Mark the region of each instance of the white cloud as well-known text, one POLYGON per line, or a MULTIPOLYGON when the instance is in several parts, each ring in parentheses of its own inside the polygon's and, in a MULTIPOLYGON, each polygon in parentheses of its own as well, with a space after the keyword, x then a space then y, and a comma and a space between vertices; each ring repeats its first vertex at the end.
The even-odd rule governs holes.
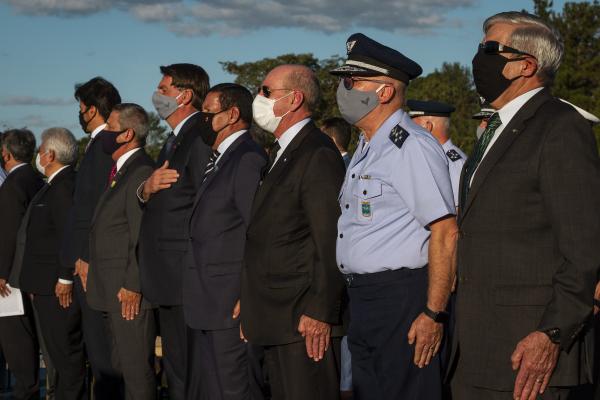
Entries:
POLYGON ((31 96, 8 96, 0 99, 0 105, 5 106, 64 106, 76 104, 76 102, 74 99, 52 98, 42 98, 31 96))
POLYGON ((164 24, 170 31, 183 36, 232 35, 267 28, 300 28, 328 33, 343 31, 361 27, 372 28, 388 31, 403 31, 407 32, 430 31, 438 27, 456 24, 456 20, 447 19, 448 12, 458 8, 474 6, 477 0, 344 0, 228 0, 33 0, 0 0, 1 2, 11 5, 17 12, 34 15, 76 16, 96 13, 115 8, 128 12, 135 18, 141 21, 164 24))

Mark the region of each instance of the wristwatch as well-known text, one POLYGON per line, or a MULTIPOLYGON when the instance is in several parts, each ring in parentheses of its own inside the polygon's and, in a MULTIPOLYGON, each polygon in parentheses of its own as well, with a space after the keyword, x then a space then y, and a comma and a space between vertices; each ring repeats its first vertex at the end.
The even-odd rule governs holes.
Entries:
POLYGON ((426 306, 425 305, 423 312, 426 316, 430 317, 434 321, 438 323, 443 323, 447 322, 449 318, 449 314, 445 311, 440 311, 436 312, 430 309, 426 306))
POLYGON ((556 344, 560 344, 560 329, 558 328, 552 328, 542 331, 542 332, 546 334, 549 338, 552 343, 556 344))

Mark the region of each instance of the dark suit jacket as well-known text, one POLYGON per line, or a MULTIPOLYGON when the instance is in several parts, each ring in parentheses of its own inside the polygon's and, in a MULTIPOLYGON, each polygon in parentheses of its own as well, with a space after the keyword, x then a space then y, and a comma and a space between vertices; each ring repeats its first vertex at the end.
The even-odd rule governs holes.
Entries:
POLYGON ((142 221, 139 243, 139 255, 142 289, 144 296, 154 304, 163 305, 182 305, 183 258, 188 249, 189 233, 189 219, 195 196, 201 184, 208 159, 212 151, 203 138, 204 131, 200 113, 192 116, 183 126, 177 136, 170 153, 166 154, 164 145, 157 164, 161 166, 165 159, 169 160, 169 168, 176 169, 180 175, 178 181, 169 188, 153 195, 145 206, 145 210, 142 221))
POLYGON ((4 279, 8 280, 12 267, 15 253, 17 234, 23 218, 31 200, 44 183, 40 175, 28 164, 18 168, 8 175, 5 181, 0 187, 0 223, 2 227, 2 232, 0 235, 0 279, 4 279))
POLYGON ((80 258, 89 263, 89 236, 91 221, 95 208, 100 197, 106 188, 111 169, 114 163, 111 156, 104 153, 99 137, 105 132, 101 131, 91 142, 79 165, 76 180, 72 206, 67 221, 62 245, 61 256, 63 264, 73 269, 76 261, 80 258))
POLYGON ((586 381, 591 354, 586 353, 583 339, 585 327, 592 311, 592 300, 600 262, 600 168, 595 139, 589 125, 572 107, 561 102, 544 89, 527 102, 505 128, 477 169, 467 200, 461 202, 459 219, 457 313, 457 335, 460 361, 471 384, 499 390, 512 390, 516 374, 511 368, 511 355, 519 341, 533 331, 559 328, 561 352, 557 367, 549 384, 555 386, 570 386, 586 381))
POLYGON ((46 185, 35 195, 23 220, 17 238, 17 249, 10 280, 11 284, 26 292, 43 295, 54 295, 56 284, 59 278, 73 281, 72 268, 61 265, 59 255, 67 216, 71 206, 76 174, 71 166, 67 166, 53 178, 50 185, 46 185))
POLYGON ((265 177, 255 196, 250 225, 248 230, 242 281, 241 312, 244 333, 249 340, 258 345, 274 345, 297 342, 304 340, 297 330, 300 316, 304 314, 312 318, 334 324, 340 324, 340 304, 344 283, 337 267, 335 250, 337 231, 337 221, 340 211, 337 199, 344 175, 344 166, 339 152, 329 137, 322 133, 311 121, 302 129, 285 150, 273 168, 265 177))
POLYGON ((231 328, 239 325, 239 320, 232 319, 232 310, 240 295, 241 270, 243 262, 247 228, 249 224, 252 202, 261 177, 261 172, 266 163, 266 154, 252 139, 247 131, 232 143, 219 160, 215 169, 201 186, 195 200, 190 225, 191 244, 194 263, 185 267, 184 275, 184 311, 187 324, 194 329, 211 330, 231 328))
MULTIPOLYGON (((117 298, 118 291, 122 288, 141 293, 140 282, 140 276, 136 252, 143 209, 137 197, 137 189, 142 182, 150 176, 154 168, 154 164, 142 148, 132 154, 118 171, 114 179, 114 184, 110 184, 100 198, 93 217, 90 235, 90 265, 87 286, 86 298, 91 308, 101 311, 114 312, 120 312, 121 306, 117 298)), ((150 305, 143 300, 142 307, 147 309, 150 305)))

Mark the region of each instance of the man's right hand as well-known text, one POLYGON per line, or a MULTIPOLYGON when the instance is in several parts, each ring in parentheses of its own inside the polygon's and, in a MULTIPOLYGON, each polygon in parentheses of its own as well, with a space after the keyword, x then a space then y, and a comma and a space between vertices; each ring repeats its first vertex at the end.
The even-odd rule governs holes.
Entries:
POLYGON ((179 176, 177 170, 173 169, 168 169, 169 165, 169 161, 167 159, 160 168, 156 169, 148 179, 144 183, 142 195, 144 201, 148 201, 151 195, 160 191, 171 187, 178 180, 179 176))
MULTIPOLYGON (((594 298, 596 300, 600 300, 600 280, 597 284, 595 291, 594 298)), ((598 314, 599 310, 600 312, 600 307, 599 307, 596 305, 595 304, 593 308, 594 312, 594 315, 598 314)))
POLYGON ((0 296, 5 297, 7 297, 11 292, 7 284, 7 283, 6 279, 0 279, 0 296))
POLYGON ((87 279, 89 267, 88 263, 80 259, 78 259, 75 264, 75 271, 73 275, 78 276, 80 277, 84 291, 88 290, 87 289, 87 279))

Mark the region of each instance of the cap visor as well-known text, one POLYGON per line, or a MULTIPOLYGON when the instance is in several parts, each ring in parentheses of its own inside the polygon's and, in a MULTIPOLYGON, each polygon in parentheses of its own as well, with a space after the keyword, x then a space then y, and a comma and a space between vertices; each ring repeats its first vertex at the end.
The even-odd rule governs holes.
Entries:
POLYGON ((382 75, 381 72, 374 71, 368 69, 346 64, 340 67, 334 69, 330 71, 330 74, 335 75, 342 75, 363 76, 375 76, 382 75))

